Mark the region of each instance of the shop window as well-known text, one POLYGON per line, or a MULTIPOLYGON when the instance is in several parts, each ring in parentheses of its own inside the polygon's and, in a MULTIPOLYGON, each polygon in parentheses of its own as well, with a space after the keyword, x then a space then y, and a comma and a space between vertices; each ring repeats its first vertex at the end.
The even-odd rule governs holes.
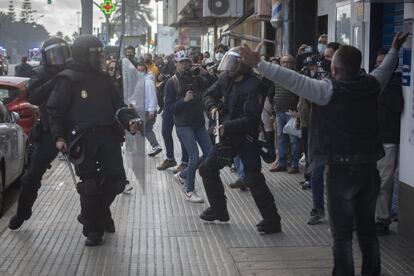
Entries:
POLYGON ((351 32, 351 5, 349 4, 345 4, 347 5, 338 6, 336 10, 336 42, 349 45, 350 44, 351 32))

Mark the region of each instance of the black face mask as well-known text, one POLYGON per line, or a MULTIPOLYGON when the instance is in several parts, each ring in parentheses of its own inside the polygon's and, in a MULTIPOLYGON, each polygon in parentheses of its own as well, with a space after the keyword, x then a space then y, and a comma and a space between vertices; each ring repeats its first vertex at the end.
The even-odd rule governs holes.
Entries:
POLYGON ((329 60, 323 59, 321 62, 321 66, 324 71, 329 72, 330 72, 331 66, 331 61, 329 60))

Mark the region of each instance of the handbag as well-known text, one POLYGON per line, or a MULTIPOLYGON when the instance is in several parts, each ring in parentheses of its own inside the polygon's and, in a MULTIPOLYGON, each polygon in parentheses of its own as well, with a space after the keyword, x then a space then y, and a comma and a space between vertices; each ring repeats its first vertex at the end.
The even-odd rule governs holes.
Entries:
POLYGON ((292 116, 284 127, 283 129, 283 133, 290 135, 296 136, 300 138, 301 138, 302 132, 301 134, 301 129, 297 129, 296 126, 296 118, 293 117, 292 116))

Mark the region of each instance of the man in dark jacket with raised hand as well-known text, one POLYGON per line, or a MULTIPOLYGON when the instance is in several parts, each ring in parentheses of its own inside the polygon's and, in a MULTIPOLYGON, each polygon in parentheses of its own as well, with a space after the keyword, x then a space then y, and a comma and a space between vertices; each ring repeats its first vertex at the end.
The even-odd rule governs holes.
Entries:
POLYGON ((220 126, 215 135, 220 135, 220 143, 215 145, 207 158, 201 165, 199 169, 210 205, 199 217, 206 221, 218 220, 224 222, 229 220, 223 185, 220 176, 220 171, 224 166, 229 165, 232 159, 237 155, 241 158, 244 166, 246 184, 250 187, 250 190, 263 219, 257 226, 258 232, 273 233, 281 231, 280 217, 277 211, 273 196, 265 182, 264 176, 261 172, 261 165, 260 148, 256 142, 261 122, 261 113, 263 108, 264 96, 259 93, 265 90, 263 84, 253 73, 251 68, 239 62, 239 48, 232 48, 225 56, 217 70, 224 71, 219 78, 206 92, 204 98, 204 106, 213 119, 217 111, 220 115, 220 126))
MULTIPOLYGON (((378 99, 378 112, 380 136, 385 152, 385 156, 377 162, 377 166, 381 180, 381 186, 377 201, 376 212, 376 223, 377 235, 388 235, 391 222, 390 210, 394 188, 394 176, 397 164, 400 139, 400 128, 401 114, 404 105, 404 101, 402 91, 402 76, 400 72, 394 72, 384 90, 380 95, 378 99)), ((377 54, 376 67, 380 66, 387 52, 382 50, 377 54)))
POLYGON ((70 50, 68 45, 63 39, 54 37, 49 39, 43 43, 42 50, 42 57, 43 61, 41 65, 34 69, 34 74, 29 81, 27 90, 29 102, 40 107, 40 121, 36 123, 32 130, 31 139, 33 143, 33 153, 30 155, 29 166, 27 170, 20 180, 21 186, 21 190, 18 201, 17 214, 12 217, 9 223, 9 229, 14 230, 20 228, 24 221, 30 218, 32 213, 32 207, 37 197, 37 193, 41 185, 41 180, 43 175, 56 157, 58 152, 54 143, 49 125, 48 114, 46 108, 46 103, 53 89, 55 82, 55 76, 63 69, 66 62, 70 57, 70 50))
POLYGON ((332 235, 334 240, 333 249, 334 260, 333 275, 354 275, 354 267, 352 249, 353 226, 355 221, 359 244, 362 254, 362 275, 379 275, 381 270, 379 242, 376 236, 375 219, 375 208, 380 182, 376 163, 384 154, 379 136, 378 117, 378 96, 387 84, 397 63, 398 57, 398 52, 408 35, 399 33, 395 36, 391 49, 380 66, 369 75, 360 73, 362 57, 361 52, 353 46, 341 46, 335 53, 332 60, 331 69, 332 79, 317 80, 311 79, 280 67, 260 60, 258 51, 252 51, 246 44, 242 49, 243 62, 252 66, 257 66, 259 71, 268 78, 286 87, 296 94, 314 103, 310 129, 310 168, 326 163, 328 172, 326 181, 327 185, 328 206, 332 235))
POLYGON ((57 77, 56 84, 47 104, 54 141, 59 151, 69 151, 69 157, 75 165, 76 172, 81 180, 76 186, 77 190, 80 195, 81 213, 78 217, 78 221, 83 225, 83 234, 87 237, 85 246, 95 246, 101 243, 104 232, 115 233, 115 226, 111 215, 110 206, 118 193, 123 192, 125 187, 124 172, 121 150, 123 135, 119 130, 115 117, 117 115, 124 128, 136 132, 136 125, 130 116, 122 115, 121 111, 126 109, 121 97, 121 93, 117 90, 108 74, 102 71, 105 66, 102 43, 95 37, 90 35, 82 35, 75 40, 72 47, 73 60, 57 77))

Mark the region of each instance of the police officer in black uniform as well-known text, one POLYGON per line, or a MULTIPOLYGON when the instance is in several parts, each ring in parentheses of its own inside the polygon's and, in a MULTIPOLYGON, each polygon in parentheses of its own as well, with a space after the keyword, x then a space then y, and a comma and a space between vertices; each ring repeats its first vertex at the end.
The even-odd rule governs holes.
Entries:
POLYGON ((229 220, 229 215, 227 210, 223 184, 220 177, 220 171, 224 166, 229 165, 234 156, 238 155, 243 162, 245 173, 245 179, 263 219, 257 226, 258 232, 270 233, 281 232, 280 218, 275 203, 274 198, 265 182, 264 176, 261 172, 261 165, 260 148, 257 141, 264 99, 264 95, 260 95, 267 90, 253 72, 251 68, 239 62, 239 48, 232 48, 223 58, 218 70, 223 72, 218 79, 206 92, 204 96, 204 106, 213 118, 218 110, 220 117, 220 124, 219 133, 221 142, 215 145, 207 158, 200 166, 199 171, 202 178, 210 205, 200 216, 201 220, 211 221, 218 220, 223 222, 229 220))
MULTIPOLYGON (((115 117, 125 106, 121 98, 121 93, 117 90, 108 74, 102 71, 105 66, 105 59, 103 55, 103 45, 96 37, 89 35, 84 35, 75 40, 72 47, 73 61, 58 75, 55 87, 48 101, 47 106, 50 116, 50 123, 56 146, 60 151, 68 151, 70 159, 75 163, 76 172, 81 181, 77 185, 77 190, 80 195, 81 213, 78 217, 79 222, 83 224, 83 234, 87 237, 85 245, 93 246, 101 244, 104 232, 114 233, 115 229, 114 221, 111 216, 110 206, 117 194, 121 193, 125 188, 124 173, 120 143, 123 138, 123 132, 120 133, 115 117)), ((135 124, 130 123, 133 116, 122 115, 119 119, 124 127, 132 132, 136 132, 135 124)))
POLYGON ((37 192, 41 185, 42 176, 56 157, 58 152, 55 146, 50 129, 48 119, 48 114, 46 108, 46 103, 53 88, 55 81, 55 76, 63 69, 66 62, 70 57, 70 50, 68 45, 63 39, 54 37, 44 42, 41 50, 42 56, 42 64, 34 69, 34 76, 31 77, 27 89, 29 102, 40 107, 40 121, 37 122, 32 129, 30 137, 33 143, 33 151, 30 157, 28 169, 20 180, 21 186, 21 190, 18 202, 17 214, 10 219, 9 228, 12 230, 18 229, 25 220, 29 219, 32 213, 32 207, 37 197, 37 192))

